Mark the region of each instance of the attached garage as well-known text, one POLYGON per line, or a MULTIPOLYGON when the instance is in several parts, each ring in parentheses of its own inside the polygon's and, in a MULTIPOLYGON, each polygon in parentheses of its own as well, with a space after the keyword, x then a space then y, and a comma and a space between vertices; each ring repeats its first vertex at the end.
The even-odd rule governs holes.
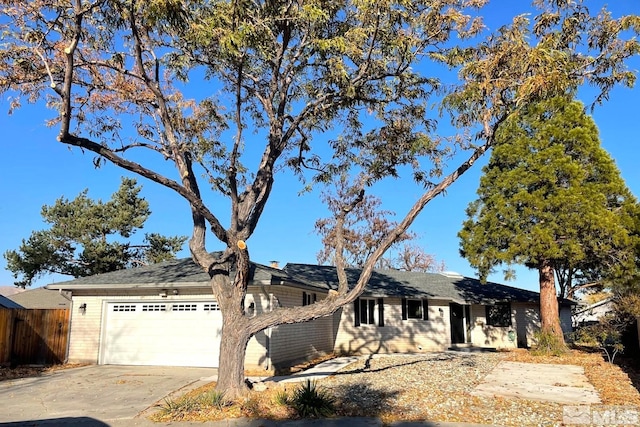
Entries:
POLYGON ((99 363, 103 364, 132 365, 182 366, 218 367, 222 317, 218 304, 214 301, 180 301, 155 302, 145 301, 105 302, 103 327, 99 363))

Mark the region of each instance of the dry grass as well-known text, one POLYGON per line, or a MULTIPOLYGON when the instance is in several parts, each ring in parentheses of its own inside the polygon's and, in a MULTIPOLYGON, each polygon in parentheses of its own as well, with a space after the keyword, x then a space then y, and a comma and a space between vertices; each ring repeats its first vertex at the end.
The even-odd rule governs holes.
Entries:
MULTIPOLYGON (((640 393, 635 389, 629 376, 619 366, 606 363, 600 354, 575 351, 556 357, 532 356, 529 351, 519 350, 513 352, 459 356, 444 354, 381 357, 354 363, 338 374, 318 382, 319 386, 327 388, 336 399, 337 407, 336 416, 376 416, 386 423, 403 420, 422 420, 495 424, 508 426, 559 425, 562 417, 562 404, 507 398, 494 398, 474 396, 469 392, 502 360, 536 363, 570 364, 584 367, 586 375, 598 392, 604 405, 632 405, 640 407, 640 393)), ((248 395, 221 408, 203 406, 175 412, 159 411, 152 416, 152 420, 164 422, 183 420, 204 421, 243 417, 277 420, 294 419, 298 416, 282 399, 285 394, 290 396, 299 384, 274 384, 264 392, 251 391, 248 395)), ((185 398, 193 402, 214 388, 215 382, 186 394, 185 398)))

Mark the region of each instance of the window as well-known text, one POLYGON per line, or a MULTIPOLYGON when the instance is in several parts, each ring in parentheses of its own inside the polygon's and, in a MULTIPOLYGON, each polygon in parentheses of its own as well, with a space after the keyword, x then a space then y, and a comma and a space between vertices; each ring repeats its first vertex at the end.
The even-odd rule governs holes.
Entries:
POLYGON ((366 325, 373 325, 384 326, 384 306, 382 298, 375 299, 371 298, 359 298, 354 301, 354 316, 355 320, 354 322, 355 326, 366 325), (377 317, 376 314, 376 309, 377 311, 377 317))
POLYGON ((132 312, 136 311, 136 306, 132 304, 121 304, 117 305, 113 305, 113 312, 132 312))
POLYGON ((166 305, 162 304, 143 304, 142 306, 142 310, 143 312, 152 311, 166 311, 166 305))
POLYGON ((428 301, 425 299, 412 299, 402 298, 402 319, 405 320, 411 319, 428 320, 428 301))
POLYGON ((302 306, 311 305, 313 302, 314 304, 317 300, 317 294, 315 293, 309 293, 303 292, 302 295, 302 306))
POLYGON ((220 309, 218 304, 216 303, 211 303, 209 304, 204 304, 204 308, 203 306, 204 311, 219 311, 220 309))
POLYGON ((511 308, 509 302, 504 302, 502 303, 497 303, 494 305, 486 306, 486 320, 488 326, 507 327, 512 325, 511 316, 511 308))
POLYGON ((172 311, 196 311, 197 309, 197 305, 195 304, 174 304, 172 307, 172 311))

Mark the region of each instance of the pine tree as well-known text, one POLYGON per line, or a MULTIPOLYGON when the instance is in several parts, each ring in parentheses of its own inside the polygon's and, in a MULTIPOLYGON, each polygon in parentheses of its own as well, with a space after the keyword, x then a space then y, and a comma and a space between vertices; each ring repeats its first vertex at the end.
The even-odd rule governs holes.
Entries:
POLYGON ((607 272, 612 275, 633 268, 635 236, 633 230, 638 213, 636 200, 627 188, 613 160, 600 145, 596 124, 585 112, 582 104, 564 97, 557 97, 531 106, 510 117, 496 135, 496 145, 486 166, 477 193, 479 198, 470 204, 467 210, 468 218, 459 234, 461 241, 461 253, 479 272, 481 278, 486 278, 497 266, 519 264, 538 270, 540 287, 540 305, 542 330, 563 338, 559 318, 554 271, 567 268, 578 270, 607 272))
POLYGON ((130 241, 137 230, 142 228, 151 213, 148 202, 139 195, 141 187, 136 185, 136 179, 123 178, 120 187, 108 202, 95 201, 87 197, 88 190, 85 190, 72 200, 60 198, 51 206, 43 205, 42 216, 45 222, 52 226, 48 229, 33 232, 27 240, 23 240, 18 250, 7 251, 4 255, 7 261, 7 267, 17 280, 15 284, 22 287, 30 286, 34 280, 46 274, 56 273, 76 277, 82 277, 173 259, 186 241, 186 237, 176 236, 169 237, 154 233, 147 233, 141 243, 135 245, 130 241))

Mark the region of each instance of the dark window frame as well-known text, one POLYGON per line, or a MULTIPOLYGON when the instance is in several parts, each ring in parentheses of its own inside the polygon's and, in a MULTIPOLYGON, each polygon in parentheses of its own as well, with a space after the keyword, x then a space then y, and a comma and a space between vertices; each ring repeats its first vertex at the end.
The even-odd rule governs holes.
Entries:
POLYGON ((362 325, 372 325, 380 327, 384 327, 384 303, 383 298, 357 298, 354 302, 354 326, 358 327, 362 325), (378 318, 376 320, 376 310, 378 318))
POLYGON ((428 299, 412 298, 402 298, 402 320, 429 320, 428 311, 428 299), (416 314, 416 305, 419 310, 416 314), (410 307, 411 304, 414 307, 410 307))
POLYGON ((512 327, 512 319, 511 302, 497 302, 496 304, 490 305, 485 306, 486 316, 486 322, 487 326, 502 327, 512 327))
POLYGON ((315 293, 308 293, 303 291, 302 294, 302 306, 310 305, 316 302, 317 300, 317 294, 315 293))

